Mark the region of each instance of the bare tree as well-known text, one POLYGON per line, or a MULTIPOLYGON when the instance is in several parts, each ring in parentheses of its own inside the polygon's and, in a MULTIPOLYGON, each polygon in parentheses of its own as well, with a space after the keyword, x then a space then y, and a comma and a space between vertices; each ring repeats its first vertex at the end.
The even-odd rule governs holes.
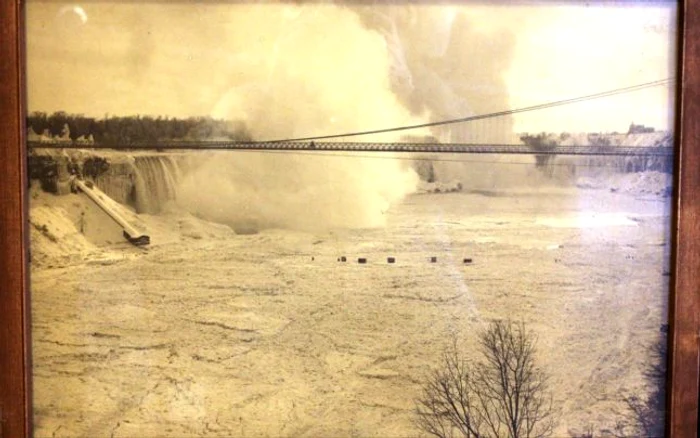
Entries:
POLYGON ((474 364, 461 357, 454 341, 452 348, 443 354, 441 366, 430 375, 416 404, 416 424, 423 431, 441 438, 463 437, 468 438, 486 437, 533 438, 546 437, 552 434, 555 422, 551 396, 547 389, 547 376, 535 363, 535 344, 536 338, 532 332, 526 330, 524 324, 500 321, 494 321, 479 336, 480 351, 484 357, 474 364))
POLYGON ((416 402, 417 426, 424 431, 438 437, 449 438, 462 436, 467 438, 482 436, 481 432, 484 428, 484 420, 476 387, 476 373, 468 362, 460 357, 454 341, 452 348, 443 352, 441 366, 433 371, 423 388, 423 396, 416 402))

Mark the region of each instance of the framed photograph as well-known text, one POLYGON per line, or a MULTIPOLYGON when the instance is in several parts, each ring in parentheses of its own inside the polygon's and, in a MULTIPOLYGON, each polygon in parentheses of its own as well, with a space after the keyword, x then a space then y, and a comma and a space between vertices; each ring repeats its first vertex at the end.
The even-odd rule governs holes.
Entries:
POLYGON ((232 437, 236 436, 383 437, 697 437, 700 345, 700 243, 699 48, 700 4, 665 1, 585 2, 172 2, 17 0, 1 3, 0 126, 0 437, 232 437))

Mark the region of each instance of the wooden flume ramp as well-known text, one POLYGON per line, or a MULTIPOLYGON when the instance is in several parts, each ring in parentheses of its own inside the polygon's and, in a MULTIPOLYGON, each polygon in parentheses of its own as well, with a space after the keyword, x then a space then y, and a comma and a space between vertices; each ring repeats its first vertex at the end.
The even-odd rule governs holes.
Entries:
POLYGON ((101 209, 115 222, 122 228, 124 238, 134 245, 139 246, 150 244, 150 237, 126 220, 110 202, 117 204, 93 184, 78 178, 73 178, 72 183, 73 187, 78 191, 83 193, 101 209))

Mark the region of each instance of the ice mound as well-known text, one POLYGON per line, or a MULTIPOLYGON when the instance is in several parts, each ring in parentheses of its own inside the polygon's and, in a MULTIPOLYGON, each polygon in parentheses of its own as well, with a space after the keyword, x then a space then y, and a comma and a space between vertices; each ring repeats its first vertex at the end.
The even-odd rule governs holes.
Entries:
POLYGON ((31 209, 30 228, 31 250, 31 263, 38 265, 42 265, 53 259, 58 259, 72 256, 82 260, 82 256, 96 250, 96 246, 88 240, 78 230, 65 209, 46 206, 39 206, 31 209))
POLYGON ((438 181, 434 182, 423 182, 421 181, 416 192, 421 193, 445 193, 458 192, 462 191, 463 186, 461 182, 457 181, 443 182, 438 181))
POLYGON ((650 194, 662 196, 669 196, 672 194, 673 182, 672 175, 660 172, 652 171, 648 172, 642 172, 623 175, 621 179, 614 184, 611 190, 634 194, 650 194))

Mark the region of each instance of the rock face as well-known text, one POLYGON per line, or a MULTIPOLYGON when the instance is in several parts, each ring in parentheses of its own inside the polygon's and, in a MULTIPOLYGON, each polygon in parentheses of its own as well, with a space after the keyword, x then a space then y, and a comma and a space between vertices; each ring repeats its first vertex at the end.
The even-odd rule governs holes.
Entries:
POLYGON ((30 180, 39 180, 42 190, 51 193, 56 193, 57 191, 58 174, 59 160, 55 157, 44 155, 40 155, 30 154, 28 158, 28 171, 30 180))
POLYGON ((137 203, 135 183, 136 179, 136 169, 132 163, 124 161, 117 161, 115 162, 105 161, 105 165, 101 166, 99 173, 88 175, 105 194, 116 201, 122 204, 136 207, 137 203))

